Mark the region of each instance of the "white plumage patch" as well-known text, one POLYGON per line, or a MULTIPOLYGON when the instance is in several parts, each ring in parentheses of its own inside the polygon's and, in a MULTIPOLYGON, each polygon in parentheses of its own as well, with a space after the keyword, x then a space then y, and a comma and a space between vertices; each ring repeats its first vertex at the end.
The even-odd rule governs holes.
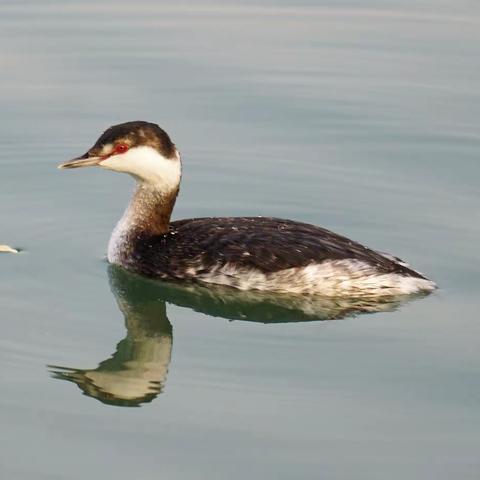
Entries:
POLYGON ((127 241, 127 236, 133 224, 132 214, 128 206, 127 209, 113 230, 109 240, 107 258, 110 263, 122 265, 122 253, 124 246, 127 241))
POLYGON ((256 269, 237 268, 233 263, 216 268, 209 272, 199 274, 196 279, 204 282, 231 286, 243 290, 255 289, 257 290, 296 293, 319 294, 332 297, 339 296, 364 297, 400 295, 406 295, 422 292, 433 291, 436 287, 435 283, 426 279, 392 273, 386 274, 379 273, 373 266, 361 261, 348 259, 346 260, 330 260, 317 264, 313 264, 303 267, 296 267, 272 273, 264 273, 256 269))
POLYGON ((171 191, 177 188, 180 182, 181 176, 181 164, 178 152, 176 158, 169 159, 164 157, 155 149, 149 146, 141 146, 132 148, 125 153, 121 154, 116 154, 101 161, 99 165, 104 168, 115 171, 129 174, 141 182, 145 182, 152 185, 155 185, 157 190, 166 192, 171 191))

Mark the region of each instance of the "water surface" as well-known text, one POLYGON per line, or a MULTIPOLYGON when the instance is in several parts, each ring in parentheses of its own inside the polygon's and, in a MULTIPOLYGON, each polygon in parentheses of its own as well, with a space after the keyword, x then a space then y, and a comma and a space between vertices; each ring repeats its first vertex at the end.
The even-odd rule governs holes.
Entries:
POLYGON ((480 136, 478 132, 480 15, 477 2, 466 0, 271 2, 158 2, 28 1, 2 2, 0 20, 0 145, 0 242, 25 249, 20 255, 0 255, 1 340, 0 467, 2 478, 29 479, 137 478, 386 479, 477 479, 480 473, 479 338, 480 136), (436 294, 372 314, 338 315, 338 321, 308 321, 280 306, 245 297, 221 301, 224 294, 178 290, 112 274, 104 258, 109 235, 132 190, 131 179, 100 170, 58 172, 55 164, 83 153, 108 125, 137 118, 154 121, 166 128, 182 153, 185 174, 174 218, 213 215, 274 215, 319 224, 376 248, 401 256, 436 280, 441 288, 436 294))

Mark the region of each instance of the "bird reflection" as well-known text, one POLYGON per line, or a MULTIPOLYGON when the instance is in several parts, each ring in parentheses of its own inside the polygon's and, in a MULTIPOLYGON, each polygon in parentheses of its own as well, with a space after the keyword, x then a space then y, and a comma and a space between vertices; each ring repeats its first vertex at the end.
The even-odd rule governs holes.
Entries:
POLYGON ((413 296, 376 299, 339 299, 308 295, 277 294, 252 291, 239 291, 227 287, 153 281, 134 275, 117 266, 109 265, 108 272, 111 290, 124 317, 127 333, 125 338, 118 343, 114 354, 94 369, 81 369, 49 365, 52 377, 76 383, 85 395, 95 398, 106 404, 121 406, 138 406, 151 401, 163 391, 170 363, 173 339, 172 326, 166 315, 166 303, 170 303, 215 317, 264 323, 277 323, 340 319, 366 313, 393 311, 413 296))
POLYGON ((143 281, 117 267, 109 266, 110 286, 118 306, 124 317, 127 331, 126 337, 118 343, 114 355, 103 361, 94 369, 80 369, 50 365, 49 368, 54 378, 75 382, 84 394, 97 399, 106 404, 121 406, 136 406, 152 401, 163 390, 171 357, 172 345, 172 326, 167 317, 165 302, 159 298, 155 283, 143 281))

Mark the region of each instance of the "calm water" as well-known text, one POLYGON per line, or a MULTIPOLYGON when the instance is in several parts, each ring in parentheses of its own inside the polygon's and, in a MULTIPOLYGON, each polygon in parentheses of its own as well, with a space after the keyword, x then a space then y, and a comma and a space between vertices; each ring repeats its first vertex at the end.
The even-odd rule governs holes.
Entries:
MULTIPOLYGON (((480 324, 479 320, 480 152, 480 7, 475 0, 371 0, 185 2, 44 1, 3 1, 0 7, 0 242, 24 248, 22 255, 0 255, 1 334, 0 339, 0 477, 18 480, 106 478, 119 479, 478 479, 480 474, 480 324), (109 267, 104 259, 108 237, 132 190, 131 179, 99 170, 59 172, 55 164, 84 152, 104 127, 135 118, 158 122, 170 133, 184 156, 184 183, 174 217, 214 215, 275 215, 320 224, 375 247, 402 256, 440 283, 439 293, 373 314, 332 321, 288 321, 312 319, 291 311, 292 303, 199 289, 186 290, 139 280, 109 267)), ((323 308, 343 317, 349 305, 327 305, 323 308)))

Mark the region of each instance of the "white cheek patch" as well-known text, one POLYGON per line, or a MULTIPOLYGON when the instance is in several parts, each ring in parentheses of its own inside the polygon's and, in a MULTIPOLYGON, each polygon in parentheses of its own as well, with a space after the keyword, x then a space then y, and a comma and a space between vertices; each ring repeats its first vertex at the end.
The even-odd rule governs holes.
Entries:
POLYGON ((147 146, 141 146, 132 148, 124 154, 117 154, 107 158, 99 163, 100 167, 119 172, 128 173, 139 180, 157 186, 160 190, 170 191, 177 188, 180 182, 181 172, 181 163, 177 153, 177 158, 169 159, 162 156, 158 151, 151 147, 147 146))

